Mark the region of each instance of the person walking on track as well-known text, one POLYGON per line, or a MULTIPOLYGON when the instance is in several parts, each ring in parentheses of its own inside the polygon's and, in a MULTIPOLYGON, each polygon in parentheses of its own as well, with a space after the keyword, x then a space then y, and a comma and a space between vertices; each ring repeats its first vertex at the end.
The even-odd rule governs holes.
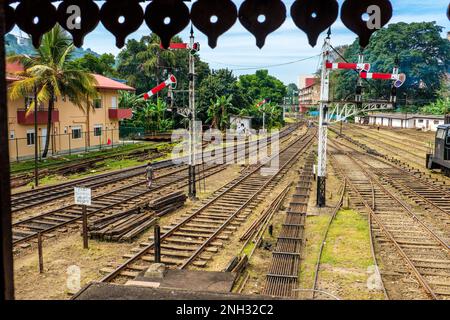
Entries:
POLYGON ((146 170, 146 177, 149 190, 151 188, 154 176, 153 168, 151 163, 149 162, 147 166, 145 172, 146 170))

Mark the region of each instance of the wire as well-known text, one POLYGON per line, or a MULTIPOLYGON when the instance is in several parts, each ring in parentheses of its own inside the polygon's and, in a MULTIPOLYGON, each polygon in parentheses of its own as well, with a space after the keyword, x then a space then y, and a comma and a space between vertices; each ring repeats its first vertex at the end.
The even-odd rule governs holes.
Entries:
MULTIPOLYGON (((289 65, 301 62, 315 58, 321 55, 319 54, 320 55, 316 55, 296 60, 284 63, 276 64, 272 65, 258 66, 239 66, 240 68, 231 69, 229 70, 236 71, 255 70, 261 69, 265 69, 282 66, 289 65)), ((205 62, 210 63, 215 63, 223 65, 232 66, 234 65, 228 64, 227 64, 211 61, 202 60, 205 62)))

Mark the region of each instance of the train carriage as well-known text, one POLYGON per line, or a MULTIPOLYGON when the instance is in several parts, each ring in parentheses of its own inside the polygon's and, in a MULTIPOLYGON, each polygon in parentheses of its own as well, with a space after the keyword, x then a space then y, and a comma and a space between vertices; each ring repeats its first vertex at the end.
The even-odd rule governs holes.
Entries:
POLYGON ((427 169, 441 169, 445 175, 450 176, 450 124, 446 124, 438 126, 436 134, 434 155, 429 153, 427 156, 427 169))

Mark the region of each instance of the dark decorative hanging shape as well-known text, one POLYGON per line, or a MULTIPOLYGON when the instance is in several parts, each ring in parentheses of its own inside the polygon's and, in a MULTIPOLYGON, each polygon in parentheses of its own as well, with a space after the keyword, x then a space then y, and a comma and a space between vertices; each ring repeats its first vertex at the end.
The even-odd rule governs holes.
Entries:
POLYGON ((237 6, 230 0, 198 0, 193 5, 191 9, 191 18, 193 25, 208 37, 208 43, 211 48, 215 48, 217 45, 217 39, 234 25, 237 19, 237 6))
POLYGON ((116 37, 116 46, 121 49, 125 44, 126 37, 137 30, 142 25, 144 14, 143 10, 137 0, 120 1, 112 0, 107 0, 100 10, 101 20, 102 24, 116 37))
POLYGON ((167 49, 170 45, 170 39, 188 26, 190 19, 189 9, 182 0, 154 0, 146 7, 145 20, 150 29, 160 37, 162 46, 167 49))
POLYGON ((74 44, 77 47, 81 47, 84 41, 84 37, 89 33, 95 29, 99 22, 99 7, 91 0, 66 0, 59 5, 57 12, 57 18, 60 25, 72 35, 74 44))
POLYGON ((447 9, 447 17, 450 22, 450 2, 447 9))
POLYGON ((15 13, 13 8, 9 6, 5 6, 5 31, 6 33, 10 32, 13 28, 15 24, 15 22, 14 17, 15 13))
POLYGON ((291 8, 291 15, 296 26, 305 32, 308 37, 309 43, 313 48, 317 44, 317 40, 320 34, 321 33, 329 28, 336 20, 338 16, 339 6, 338 2, 335 0, 296 0, 291 8))
POLYGON ((276 30, 282 25, 286 18, 286 6, 279 0, 245 0, 242 4, 239 10, 239 19, 242 25, 256 37, 256 44, 260 49, 264 46, 266 37, 271 33, 276 30))
POLYGON ((365 48, 369 43, 370 38, 373 33, 380 29, 388 23, 392 17, 393 10, 390 0, 346 0, 343 4, 341 10, 341 19, 346 27, 355 33, 359 36, 360 47, 365 48))
POLYGON ((23 31, 31 35, 33 45, 35 48, 39 47, 43 35, 52 29, 56 22, 56 8, 47 0, 22 0, 16 8, 15 13, 15 18, 17 26, 23 31))

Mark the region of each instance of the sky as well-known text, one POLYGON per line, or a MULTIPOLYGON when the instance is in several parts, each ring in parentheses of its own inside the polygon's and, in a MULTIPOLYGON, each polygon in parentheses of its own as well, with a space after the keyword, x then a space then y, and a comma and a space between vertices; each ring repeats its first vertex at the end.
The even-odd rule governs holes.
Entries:
MULTIPOLYGON (((235 75, 253 73, 258 69, 268 69, 270 73, 286 83, 297 83, 299 75, 313 73, 317 70, 321 45, 326 33, 321 35, 315 48, 311 47, 308 43, 306 34, 295 26, 290 16, 290 8, 294 0, 284 0, 288 13, 288 17, 282 26, 267 37, 265 46, 261 49, 257 48, 255 38, 237 21, 231 29, 219 38, 217 48, 211 49, 207 44, 207 38, 199 30, 195 31, 196 39, 201 45, 200 55, 202 60, 208 63, 212 69, 228 68, 233 70, 235 75), (303 59, 307 60, 291 63, 303 59), (279 66, 275 65, 286 64, 279 66)), ((447 18, 446 13, 448 0, 391 0, 394 10, 393 17, 389 23, 404 22, 412 22, 435 21, 439 25, 444 27, 443 37, 450 31, 450 23, 447 18)), ((98 53, 111 53, 115 55, 120 51, 115 45, 115 38, 100 23, 96 30, 86 36, 84 48, 89 48, 98 53)), ((332 27, 332 36, 331 41, 334 46, 352 43, 357 36, 346 28, 339 17, 332 27)), ((148 35, 151 31, 144 23, 138 31, 132 34, 128 38, 140 39, 143 35, 148 35)), ((184 40, 189 37, 189 27, 179 34, 184 40)), ((243 0, 232 0, 239 7, 243 0)), ((12 33, 17 35, 19 29, 15 28, 12 33)), ((340 6, 345 0, 338 0, 340 6)))

